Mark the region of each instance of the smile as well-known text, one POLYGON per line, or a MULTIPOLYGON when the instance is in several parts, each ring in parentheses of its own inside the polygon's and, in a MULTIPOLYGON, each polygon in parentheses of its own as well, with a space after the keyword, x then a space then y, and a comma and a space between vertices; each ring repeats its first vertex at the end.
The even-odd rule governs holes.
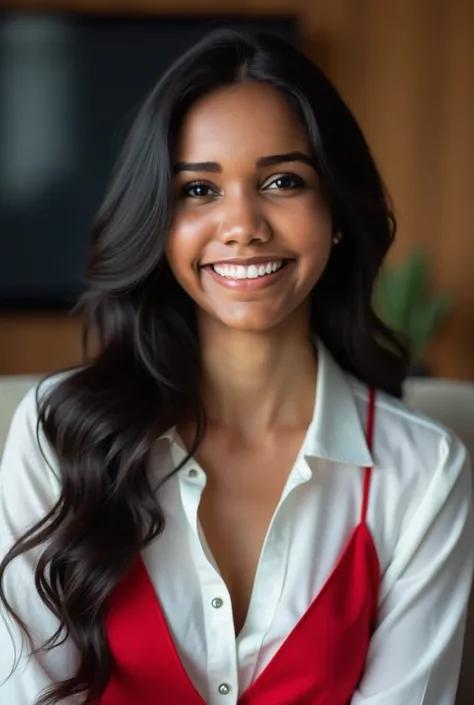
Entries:
POLYGON ((221 285, 235 291, 244 292, 248 292, 266 288, 276 283, 282 279, 292 267, 296 260, 273 260, 275 261, 263 262, 249 265, 223 264, 210 265, 203 267, 204 271, 215 281, 221 285))
POLYGON ((256 279, 259 277, 264 277, 272 274, 280 269, 284 266, 284 260, 258 264, 259 265, 253 264, 249 266, 237 265, 211 265, 214 272, 216 272, 221 277, 233 279, 256 279))

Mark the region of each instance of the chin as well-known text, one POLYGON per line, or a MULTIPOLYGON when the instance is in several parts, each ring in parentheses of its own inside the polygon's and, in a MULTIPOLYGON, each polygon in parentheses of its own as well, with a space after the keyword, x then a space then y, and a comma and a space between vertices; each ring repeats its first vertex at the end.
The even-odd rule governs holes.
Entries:
POLYGON ((273 328, 276 324, 271 322, 249 321, 241 321, 235 322, 224 322, 224 325, 229 329, 241 331, 241 332, 258 333, 267 331, 273 328))
POLYGON ((262 313, 258 315, 253 312, 252 314, 235 316, 235 315, 216 316, 220 323, 227 328, 244 332, 254 332, 252 333, 264 332, 274 328, 282 323, 288 316, 274 313, 262 313))
POLYGON ((198 308, 204 316, 201 320, 202 325, 206 325, 206 319, 214 325, 217 323, 221 328, 230 330, 253 333, 262 333, 283 325, 295 323, 295 317, 307 318, 305 301, 286 301, 281 299, 270 302, 236 302, 232 305, 217 305, 211 306, 208 301, 201 307, 197 301, 198 308))

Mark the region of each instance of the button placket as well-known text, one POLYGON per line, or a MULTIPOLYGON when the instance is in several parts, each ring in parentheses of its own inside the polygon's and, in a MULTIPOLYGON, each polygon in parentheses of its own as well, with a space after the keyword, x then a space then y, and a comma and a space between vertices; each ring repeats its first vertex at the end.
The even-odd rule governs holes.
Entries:
POLYGON ((190 463, 181 468, 179 487, 183 508, 192 532, 192 538, 195 542, 196 552, 193 559, 202 589, 201 595, 203 603, 205 637, 208 649, 207 672, 208 696, 208 705, 237 705, 238 687, 238 671, 235 644, 235 632, 230 599, 225 583, 204 549, 203 543, 199 535, 198 509, 202 493, 206 483, 206 473, 195 463, 190 463))
POLYGON ((289 500, 291 491, 283 494, 272 518, 266 538, 263 545, 261 554, 254 579, 254 584, 246 618, 244 625, 236 640, 237 660, 248 665, 247 674, 238 684, 245 690, 250 684, 255 676, 257 665, 257 659, 264 637, 268 632, 274 620, 283 588, 289 553, 290 539, 293 527, 294 514, 289 514, 282 510, 289 500), (257 649, 255 640, 246 638, 250 634, 257 634, 261 636, 257 649), (249 673, 253 672, 254 676, 249 680, 249 673))
POLYGON ((222 579, 218 574, 214 574, 214 580, 210 581, 206 587, 203 595, 206 633, 208 648, 208 677, 210 700, 210 705, 219 705, 220 702, 224 702, 228 705, 235 705, 237 701, 238 671, 235 644, 235 631, 230 598, 227 593, 227 589, 222 579))

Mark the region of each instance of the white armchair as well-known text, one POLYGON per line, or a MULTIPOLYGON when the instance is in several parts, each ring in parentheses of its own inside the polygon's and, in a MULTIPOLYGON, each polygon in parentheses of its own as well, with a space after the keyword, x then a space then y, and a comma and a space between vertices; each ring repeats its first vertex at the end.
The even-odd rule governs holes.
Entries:
POLYGON ((39 378, 34 376, 24 375, 26 376, 0 376, 0 458, 1 458, 4 444, 9 428, 14 411, 27 391, 35 385, 39 378))
MULTIPOLYGON (((414 378, 408 380, 405 386, 405 400, 407 404, 452 429, 468 448, 474 471, 474 383, 428 378, 414 378)), ((474 592, 473 590, 469 606, 463 658, 456 705, 473 705, 474 701, 474 592)))
POLYGON ((468 448, 471 458, 474 463, 474 383, 432 378, 410 378, 405 385, 405 401, 409 405, 453 430, 468 448))

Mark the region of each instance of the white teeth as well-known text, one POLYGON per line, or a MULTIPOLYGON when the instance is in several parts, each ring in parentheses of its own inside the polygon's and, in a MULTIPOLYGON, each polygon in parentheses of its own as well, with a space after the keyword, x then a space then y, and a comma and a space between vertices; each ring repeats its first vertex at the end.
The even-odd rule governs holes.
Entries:
POLYGON ((258 278, 259 274, 257 266, 253 265, 252 265, 247 268, 247 278, 258 278))
POLYGON ((283 266, 283 261, 277 261, 259 265, 251 265, 247 267, 240 265, 212 265, 213 270, 222 277, 234 279, 255 279, 275 272, 283 266))

